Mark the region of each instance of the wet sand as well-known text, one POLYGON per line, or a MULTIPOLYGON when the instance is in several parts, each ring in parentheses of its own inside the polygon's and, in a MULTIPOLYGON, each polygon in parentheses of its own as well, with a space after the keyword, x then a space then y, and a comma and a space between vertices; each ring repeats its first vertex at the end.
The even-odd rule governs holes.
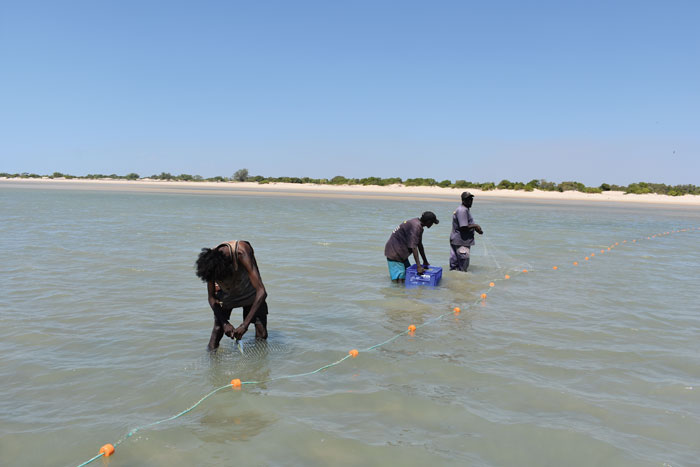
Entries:
MULTIPOLYGON (((397 199, 420 200, 430 199, 450 201, 458 200, 460 194, 466 189, 421 186, 417 187, 400 185, 380 186, 301 184, 287 183, 277 183, 259 184, 255 182, 201 182, 152 180, 148 179, 130 181, 126 180, 46 179, 14 179, 0 178, 0 186, 49 189, 70 189, 104 191, 121 191, 192 194, 218 194, 239 195, 317 197, 372 199, 397 199)), ((535 190, 531 192, 520 190, 498 190, 486 191, 475 189, 467 189, 478 198, 489 198, 552 202, 567 201, 660 204, 682 206, 700 206, 700 195, 673 196, 654 194, 624 194, 624 192, 612 191, 601 193, 584 193, 575 191, 557 192, 535 190)))

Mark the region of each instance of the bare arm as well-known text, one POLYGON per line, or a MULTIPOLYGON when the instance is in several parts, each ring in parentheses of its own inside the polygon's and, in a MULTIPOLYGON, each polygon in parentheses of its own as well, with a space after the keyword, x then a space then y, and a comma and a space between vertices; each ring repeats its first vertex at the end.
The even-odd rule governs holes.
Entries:
POLYGON ((419 258, 419 251, 418 247, 412 249, 412 251, 414 259, 416 266, 416 270, 418 274, 422 274, 424 271, 424 269, 421 264, 419 258))
POLYGON ((474 230, 480 234, 483 234, 483 231, 481 227, 477 224, 470 224, 466 226, 459 227, 460 232, 464 233, 468 233, 472 230, 474 230))
POLYGON ((267 293, 263 284, 258 270, 254 262, 251 249, 246 243, 239 243, 239 261, 245 268, 249 276, 251 284, 255 289, 256 293, 254 301, 248 314, 241 325, 234 331, 234 337, 239 340, 247 330, 250 324, 253 320, 258 310, 267 297, 267 293))
POLYGON ((423 259, 423 265, 425 266, 429 266, 429 263, 426 256, 422 242, 418 244, 418 249, 423 259))
POLYGON ((234 329, 230 323, 225 317, 222 309, 215 297, 215 291, 216 287, 214 281, 209 281, 207 285, 208 295, 208 301, 212 309, 217 320, 224 327, 224 332, 227 336, 231 337, 234 329))

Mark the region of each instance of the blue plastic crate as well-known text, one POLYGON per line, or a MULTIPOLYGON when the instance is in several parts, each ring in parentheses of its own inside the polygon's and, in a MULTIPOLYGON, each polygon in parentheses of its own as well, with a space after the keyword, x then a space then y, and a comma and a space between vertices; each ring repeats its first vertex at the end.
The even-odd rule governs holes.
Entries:
POLYGON ((406 273, 405 286, 408 287, 427 286, 434 287, 438 285, 442 276, 442 268, 430 265, 421 276, 417 272, 417 268, 415 263, 406 269, 406 273))

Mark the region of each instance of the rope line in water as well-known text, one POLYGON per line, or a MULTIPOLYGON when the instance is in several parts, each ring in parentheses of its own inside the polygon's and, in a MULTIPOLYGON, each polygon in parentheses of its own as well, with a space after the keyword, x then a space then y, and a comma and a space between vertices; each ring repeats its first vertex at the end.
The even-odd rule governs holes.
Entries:
MULTIPOLYGON (((243 385, 257 385, 287 379, 309 376, 335 366, 350 358, 355 358, 360 353, 355 348, 342 358, 312 371, 301 373, 280 376, 261 381, 242 381, 238 379, 234 379, 228 384, 212 390, 193 405, 185 410, 173 416, 132 429, 122 438, 113 444, 104 444, 97 455, 77 466, 83 467, 101 457, 108 457, 114 454, 115 448, 139 431, 150 427, 176 419, 192 411, 207 399, 222 390, 228 388, 241 389, 243 385)), ((430 319, 419 325, 410 325, 407 330, 403 331, 380 343, 362 350, 366 352, 376 349, 406 335, 413 336, 416 330, 437 321, 449 315, 458 314, 463 310, 456 306, 452 311, 444 313, 430 319)), ((630 244, 646 239, 649 240, 674 233, 685 232, 696 230, 700 230, 700 227, 693 227, 649 235, 645 238, 633 239, 630 244)), ((485 301, 488 295, 484 292, 473 303, 466 305, 467 310, 474 306, 485 301)), ((493 288, 496 282, 512 279, 510 275, 506 274, 503 279, 495 279, 490 282, 487 291, 493 288)), ((622 243, 616 242, 608 247, 603 247, 600 251, 600 255, 610 251, 622 243)), ((533 268, 515 272, 514 276, 533 272, 533 268)), ((595 252, 584 257, 584 261, 589 261, 595 257, 595 252)), ((574 268, 579 265, 579 261, 573 261, 574 268)), ((558 270, 560 266, 553 266, 551 270, 558 270)), ((622 244, 628 244, 627 240, 623 240, 622 244)))

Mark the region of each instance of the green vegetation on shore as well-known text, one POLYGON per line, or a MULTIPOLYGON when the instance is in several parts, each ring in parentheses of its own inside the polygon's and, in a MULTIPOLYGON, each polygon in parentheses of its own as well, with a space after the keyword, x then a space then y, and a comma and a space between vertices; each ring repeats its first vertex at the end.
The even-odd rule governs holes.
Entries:
POLYGON ((32 173, 11 174, 0 172, 0 178, 37 178, 90 179, 97 180, 101 179, 138 180, 146 178, 154 180, 228 182, 239 182, 243 181, 256 182, 260 184, 275 183, 284 183, 346 185, 385 186, 397 184, 402 184, 406 186, 436 186, 450 188, 490 190, 502 189, 532 191, 536 189, 546 191, 577 191, 587 193, 600 193, 606 191, 622 191, 626 193, 641 194, 654 193, 672 196, 693 195, 700 195, 700 187, 693 185, 678 185, 672 186, 664 184, 641 182, 624 186, 604 183, 597 187, 588 187, 581 183, 573 181, 566 181, 559 183, 551 182, 544 180, 532 180, 526 183, 503 180, 496 184, 492 182, 478 183, 461 180, 452 181, 448 180, 437 181, 431 178, 410 178, 403 180, 397 177, 391 178, 370 177, 364 178, 348 178, 341 176, 336 176, 330 179, 320 179, 305 177, 276 177, 248 176, 248 169, 240 169, 230 177, 219 176, 207 178, 197 175, 184 174, 174 175, 165 172, 147 177, 141 177, 135 173, 125 175, 109 174, 90 174, 83 176, 77 176, 55 172, 51 175, 40 175, 32 173))

